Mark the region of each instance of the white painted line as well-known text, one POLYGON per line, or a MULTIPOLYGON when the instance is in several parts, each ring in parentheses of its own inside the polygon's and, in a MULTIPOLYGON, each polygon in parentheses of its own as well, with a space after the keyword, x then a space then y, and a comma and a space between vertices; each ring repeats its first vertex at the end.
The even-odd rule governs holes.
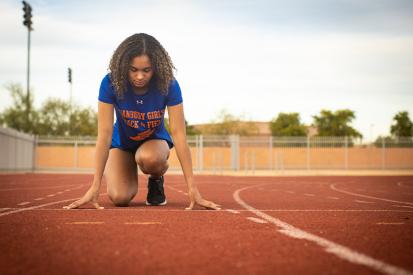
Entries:
POLYGON ((332 196, 327 196, 327 198, 337 200, 340 198, 332 196))
POLYGON ((260 224, 269 223, 265 220, 253 217, 247 217, 247 219, 257 223, 262 223, 260 224))
POLYGON ((56 195, 54 194, 49 194, 51 195, 47 195, 47 197, 52 197, 56 195))
POLYGON ((23 206, 31 203, 32 202, 22 202, 17 205, 22 206, 23 206))
POLYGON ((375 224, 380 225, 402 225, 406 223, 401 222, 379 222, 375 224))
POLYGON ((41 197, 40 198, 36 198, 33 200, 38 201, 45 199, 41 197))
POLYGON ((322 247, 325 251, 349 262, 362 265, 386 274, 406 275, 408 274, 413 275, 413 273, 404 269, 373 258, 365 254, 358 252, 347 247, 297 228, 283 221, 266 214, 254 208, 246 203, 240 198, 239 193, 244 190, 248 189, 256 186, 249 186, 236 190, 233 195, 234 200, 243 207, 258 216, 279 227, 278 231, 283 234, 293 238, 311 241, 312 242, 322 247))
POLYGON ((63 190, 67 192, 71 190, 69 189, 65 189, 67 190, 63 190))
POLYGON ((399 205, 393 205, 394 207, 398 207, 411 208, 413 209, 413 206, 409 206, 399 205))
POLYGON ((376 202, 365 201, 359 200, 355 200, 355 202, 360 203, 369 204, 373 204, 376 202))
POLYGON ((337 188, 334 184, 330 184, 330 189, 332 189, 332 190, 346 194, 367 198, 373 199, 390 202, 402 203, 403 204, 413 205, 413 203, 409 202, 400 201, 387 199, 385 198, 379 198, 377 197, 360 194, 355 193, 347 191, 342 190, 337 188))
POLYGON ((312 197, 316 195, 313 194, 306 193, 303 195, 308 196, 312 197))
POLYGON ((148 225, 159 224, 163 224, 160 222, 126 222, 123 224, 130 225, 148 225))
POLYGON ((64 192, 57 192, 57 194, 62 194, 64 192))
POLYGON ((0 212, 6 211, 12 208, 0 208, 0 212))
POLYGON ((78 222, 66 222, 65 224, 79 225, 90 224, 104 224, 104 222, 92 222, 84 221, 80 221, 78 222))
POLYGON ((239 214, 240 212, 235 210, 229 209, 225 209, 225 211, 235 214, 239 214))
MULTIPOLYGON (((52 202, 40 205, 30 207, 17 209, 15 210, 4 213, 0 213, 0 217, 12 214, 21 212, 35 209, 43 207, 57 204, 67 202, 72 202, 76 200, 80 199, 80 197, 76 198, 69 199, 53 202, 52 202)), ((66 211, 77 211, 75 210, 71 210, 63 209, 66 211)), ((103 193, 98 196, 101 196, 106 194, 108 193, 103 193)))
POLYGON ((291 194, 295 194, 295 192, 293 191, 284 191, 287 193, 291 194))

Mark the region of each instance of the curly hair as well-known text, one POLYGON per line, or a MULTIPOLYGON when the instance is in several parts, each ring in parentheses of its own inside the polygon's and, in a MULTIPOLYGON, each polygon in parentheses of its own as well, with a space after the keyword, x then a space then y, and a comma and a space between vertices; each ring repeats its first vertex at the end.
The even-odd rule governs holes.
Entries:
POLYGON ((138 33, 126 38, 117 48, 114 52, 110 61, 109 68, 110 78, 116 94, 117 96, 122 98, 128 87, 128 73, 130 64, 135 57, 143 55, 147 55, 151 62, 152 68, 154 73, 150 82, 155 81, 157 87, 162 93, 166 95, 170 84, 174 77, 173 72, 175 68, 169 55, 160 43, 153 37, 144 33, 138 33))

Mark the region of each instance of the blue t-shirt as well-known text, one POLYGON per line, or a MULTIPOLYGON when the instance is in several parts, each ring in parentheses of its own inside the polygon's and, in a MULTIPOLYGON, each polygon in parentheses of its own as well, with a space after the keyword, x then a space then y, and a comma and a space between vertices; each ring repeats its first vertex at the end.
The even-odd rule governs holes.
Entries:
POLYGON ((119 98, 116 94, 108 73, 103 79, 100 87, 98 100, 105 103, 113 104, 116 114, 116 120, 113 131, 112 140, 112 147, 134 150, 146 139, 161 139, 166 140, 172 146, 172 140, 164 125, 164 117, 166 106, 174 106, 183 102, 180 88, 178 83, 175 79, 171 83, 167 95, 162 94, 160 90, 151 82, 146 93, 142 95, 136 95, 133 91, 132 87, 128 85, 128 90, 124 93, 123 98, 119 98))

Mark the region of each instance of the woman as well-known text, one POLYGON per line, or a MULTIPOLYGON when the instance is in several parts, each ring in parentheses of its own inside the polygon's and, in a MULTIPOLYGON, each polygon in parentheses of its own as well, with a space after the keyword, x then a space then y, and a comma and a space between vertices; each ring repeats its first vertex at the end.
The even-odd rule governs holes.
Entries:
POLYGON ((115 51, 111 59, 109 67, 110 73, 104 77, 100 86, 98 108, 98 136, 96 145, 94 178, 91 186, 83 197, 63 208, 69 209, 76 208, 85 204, 91 202, 96 209, 101 209, 98 203, 99 191, 104 170, 107 184, 107 194, 116 206, 127 206, 137 193, 138 187, 137 164, 144 173, 149 175, 146 205, 163 205, 167 203, 163 186, 164 180, 163 176, 168 168, 168 160, 170 149, 174 146, 183 171, 184 177, 187 184, 190 204, 186 209, 192 209, 197 205, 210 209, 220 210, 219 205, 207 200, 203 199, 194 182, 190 151, 186 141, 185 123, 182 99, 180 87, 173 74, 174 67, 170 57, 161 44, 153 37, 143 33, 130 36, 121 43, 115 51), (164 127, 164 118, 165 108, 167 108, 172 139, 164 127), (117 121, 113 124, 113 113, 115 109, 117 121))

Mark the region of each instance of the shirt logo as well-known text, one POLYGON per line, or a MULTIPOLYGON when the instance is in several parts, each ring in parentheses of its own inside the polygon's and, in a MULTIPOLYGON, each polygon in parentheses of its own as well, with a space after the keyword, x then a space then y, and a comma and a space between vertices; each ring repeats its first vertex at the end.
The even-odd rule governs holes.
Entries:
POLYGON ((137 100, 137 102, 136 100, 137 104, 143 104, 143 100, 137 100))

